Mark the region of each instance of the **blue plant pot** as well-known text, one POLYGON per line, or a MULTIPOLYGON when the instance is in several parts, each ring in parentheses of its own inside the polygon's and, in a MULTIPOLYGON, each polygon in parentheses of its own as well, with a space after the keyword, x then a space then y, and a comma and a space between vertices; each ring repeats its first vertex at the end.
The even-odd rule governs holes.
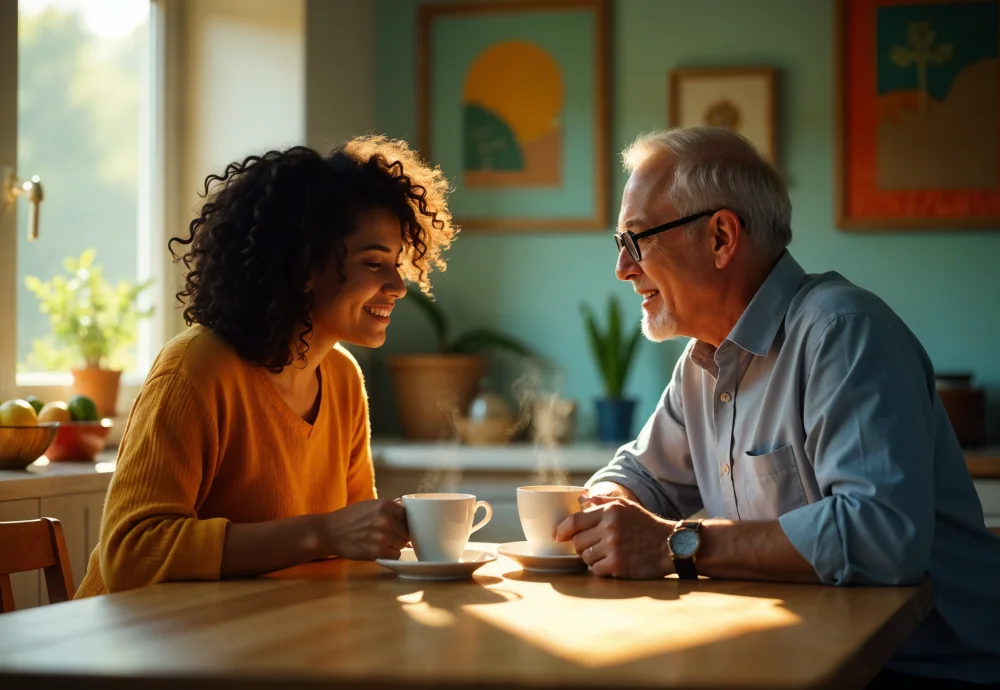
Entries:
POLYGON ((633 440, 632 429, 636 400, 619 398, 604 398, 596 400, 597 408, 598 437, 602 442, 611 443, 621 443, 633 440))

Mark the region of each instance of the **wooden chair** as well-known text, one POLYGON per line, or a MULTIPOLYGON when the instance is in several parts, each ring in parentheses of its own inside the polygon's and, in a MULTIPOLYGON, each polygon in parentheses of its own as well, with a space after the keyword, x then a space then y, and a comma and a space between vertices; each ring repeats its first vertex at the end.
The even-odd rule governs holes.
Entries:
POLYGON ((995 535, 1000 536, 1000 527, 991 527, 989 528, 995 535))
POLYGON ((15 608, 10 574, 36 570, 43 570, 50 603, 66 602, 74 597, 75 590, 62 527, 58 519, 42 518, 35 520, 12 522, 0 522, 0 613, 12 612, 15 608))

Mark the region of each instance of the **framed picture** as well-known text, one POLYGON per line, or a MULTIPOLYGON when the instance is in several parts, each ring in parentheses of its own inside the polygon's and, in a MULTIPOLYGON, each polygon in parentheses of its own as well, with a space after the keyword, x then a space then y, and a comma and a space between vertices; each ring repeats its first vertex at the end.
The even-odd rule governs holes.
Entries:
POLYGON ((428 161, 440 166, 454 188, 449 206, 462 228, 490 230, 606 230, 609 226, 609 9, 607 0, 523 0, 474 2, 419 7, 418 66, 419 149, 428 161))
POLYGON ((836 216, 838 227, 853 230, 938 229, 1000 226, 1000 71, 998 67, 998 39, 1000 35, 1000 2, 996 0, 840 0, 837 9, 837 67, 836 216))
POLYGON ((747 137, 772 164, 777 164, 776 126, 776 69, 764 67, 760 68, 684 69, 669 72, 668 95, 668 123, 670 127, 715 126, 731 129, 747 137))

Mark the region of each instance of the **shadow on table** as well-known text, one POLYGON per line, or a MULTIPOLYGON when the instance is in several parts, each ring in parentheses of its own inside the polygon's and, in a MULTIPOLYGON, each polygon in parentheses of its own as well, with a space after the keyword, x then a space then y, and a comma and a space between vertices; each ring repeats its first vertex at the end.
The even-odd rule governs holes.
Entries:
POLYGON ((503 579, 516 582, 547 583, 557 592, 570 597, 596 599, 632 599, 640 597, 649 597, 661 600, 673 600, 691 591, 690 587, 676 580, 668 581, 648 581, 644 583, 608 578, 600 578, 585 570, 574 573, 547 573, 516 569, 503 573, 503 579))

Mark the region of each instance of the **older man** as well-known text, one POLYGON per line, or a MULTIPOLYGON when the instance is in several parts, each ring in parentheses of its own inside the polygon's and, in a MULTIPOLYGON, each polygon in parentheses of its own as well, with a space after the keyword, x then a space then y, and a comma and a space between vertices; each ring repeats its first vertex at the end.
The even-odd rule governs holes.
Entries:
POLYGON ((933 366, 916 338, 884 302, 835 273, 807 275, 786 249, 791 239, 791 204, 783 181, 744 138, 722 129, 692 128, 643 135, 624 154, 631 175, 624 192, 619 225, 617 275, 642 296, 643 332, 654 342, 684 335, 691 338, 656 409, 635 441, 619 449, 613 461, 588 482, 590 507, 560 525, 556 538, 571 541, 596 575, 630 578, 685 577, 746 578, 833 584, 898 585, 933 579, 935 609, 880 678, 914 687, 947 679, 976 683, 1000 683, 1000 541, 985 528, 983 512, 946 413, 935 390, 933 366), (702 509, 717 519, 685 520, 702 509))

